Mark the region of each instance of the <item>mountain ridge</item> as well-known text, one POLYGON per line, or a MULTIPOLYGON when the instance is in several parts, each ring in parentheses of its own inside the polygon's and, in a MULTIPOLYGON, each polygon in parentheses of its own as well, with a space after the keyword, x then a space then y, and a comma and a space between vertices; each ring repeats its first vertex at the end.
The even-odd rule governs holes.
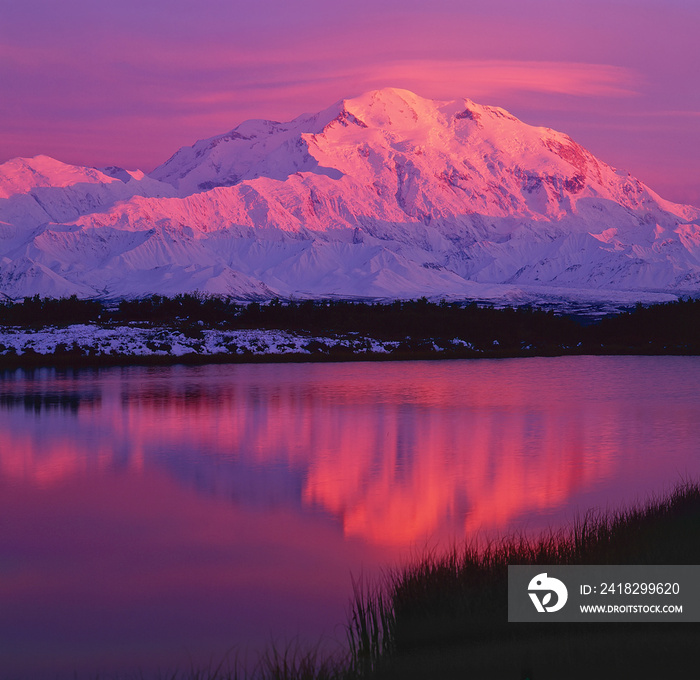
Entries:
POLYGON ((56 178, 47 177, 48 157, 24 161, 24 176, 7 163, 0 166, 0 290, 11 297, 39 293, 113 297, 197 291, 247 298, 329 296, 375 298, 436 296, 518 300, 555 295, 648 299, 658 293, 671 297, 700 291, 700 209, 667 202, 638 180, 598 159, 562 132, 527 125, 506 111, 467 100, 431 101, 404 90, 390 88, 339 101, 317 114, 304 114, 287 123, 259 120, 246 121, 229 132, 183 147, 149 175, 115 168, 93 169, 54 166, 56 178))

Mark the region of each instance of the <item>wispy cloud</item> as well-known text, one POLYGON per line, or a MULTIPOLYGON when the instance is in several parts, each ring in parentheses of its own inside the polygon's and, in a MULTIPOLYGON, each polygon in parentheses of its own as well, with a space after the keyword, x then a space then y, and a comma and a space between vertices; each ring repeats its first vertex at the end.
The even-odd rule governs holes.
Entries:
POLYGON ((512 92, 527 92, 591 96, 621 97, 636 95, 640 78, 633 70, 624 67, 601 64, 544 61, 468 60, 401 60, 379 65, 369 77, 373 81, 408 80, 416 84, 416 89, 451 91, 463 90, 467 94, 474 97, 496 95, 512 92))
POLYGON ((254 92, 264 98, 266 90, 271 98, 289 97, 299 93, 311 94, 314 90, 334 85, 336 89, 342 84, 345 94, 387 86, 400 86, 430 97, 451 98, 466 96, 472 98, 501 96, 512 93, 541 93, 590 97, 628 97, 637 95, 641 78, 631 69, 612 65, 542 61, 458 60, 421 59, 417 60, 401 60, 353 65, 338 63, 333 64, 323 60, 296 63, 293 68, 257 70, 253 73, 241 74, 234 87, 221 88, 222 82, 210 81, 211 89, 201 88, 194 92, 178 92, 176 98, 181 103, 188 101, 203 105, 216 105, 240 100, 242 91, 254 92))

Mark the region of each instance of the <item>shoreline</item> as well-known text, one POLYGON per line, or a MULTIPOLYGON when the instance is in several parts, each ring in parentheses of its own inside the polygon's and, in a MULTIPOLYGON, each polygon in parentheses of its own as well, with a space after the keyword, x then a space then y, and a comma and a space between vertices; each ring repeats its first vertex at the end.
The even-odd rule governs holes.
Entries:
POLYGON ((698 347, 677 346, 648 342, 634 345, 578 343, 574 345, 546 343, 530 344, 521 347, 503 346, 495 340, 478 346, 457 338, 420 338, 384 339, 355 333, 316 335, 269 329, 249 329, 227 330, 193 328, 183 329, 172 326, 75 324, 71 326, 38 328, 0 327, 0 370, 41 367, 88 367, 274 363, 377 362, 392 361, 432 361, 577 356, 699 356, 698 347))
POLYGON ((294 353, 276 354, 248 354, 240 355, 222 354, 202 355, 198 354, 172 355, 74 355, 69 352, 64 354, 42 354, 8 357, 0 355, 0 371, 19 369, 50 368, 74 369, 142 366, 146 367, 266 364, 297 363, 382 363, 387 362, 485 360, 601 356, 638 356, 642 357, 681 356, 691 357, 700 356, 699 352, 655 350, 642 351, 632 348, 620 348, 616 351, 606 348, 597 352, 589 351, 514 352, 510 351, 472 352, 443 352, 419 351, 388 353, 363 353, 339 352, 311 354, 294 353))
POLYGON ((700 299, 642 307, 602 317, 561 315, 531 307, 505 308, 481 307, 474 303, 433 303, 424 299, 378 304, 345 301, 253 302, 245 306, 223 298, 183 295, 170 298, 155 296, 140 300, 123 300, 111 307, 95 300, 27 298, 24 302, 0 305, 0 368, 51 366, 169 365, 173 364, 380 361, 547 357, 587 355, 700 355, 700 299))

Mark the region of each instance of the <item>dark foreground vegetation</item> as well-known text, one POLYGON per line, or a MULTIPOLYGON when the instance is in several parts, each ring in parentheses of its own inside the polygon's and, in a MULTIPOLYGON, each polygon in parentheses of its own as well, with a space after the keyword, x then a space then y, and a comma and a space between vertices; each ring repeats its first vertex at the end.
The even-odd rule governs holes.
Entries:
POLYGON ((390 574, 382 588, 358 594, 353 616, 361 644, 355 648, 355 659, 364 662, 367 676, 375 678, 485 678, 546 679, 611 678, 687 678, 700 676, 700 623, 507 623, 507 566, 521 564, 700 564, 700 485, 686 483, 667 496, 641 506, 610 514, 590 512, 563 530, 531 540, 523 536, 508 537, 480 548, 475 545, 457 548, 443 555, 429 554, 413 564, 390 574))
POLYGON ((491 679, 538 680, 695 678, 700 674, 698 650, 700 623, 507 623, 507 566, 518 564, 700 564, 700 485, 687 483, 677 487, 671 494, 641 506, 612 513, 591 512, 560 531, 532 539, 519 535, 498 539, 478 548, 475 544, 454 548, 444 554, 430 553, 415 562, 387 574, 384 584, 355 584, 355 597, 347 626, 350 651, 346 656, 330 658, 315 650, 307 653, 293 645, 268 651, 251 671, 219 667, 160 676, 175 680, 280 680, 491 679))
MULTIPOLYGON (((186 294, 170 298, 161 296, 110 303, 93 300, 38 298, 27 298, 22 302, 0 304, 0 326, 36 329, 45 327, 92 323, 107 327, 131 324, 166 327, 200 335, 203 330, 275 329, 311 336, 360 336, 398 343, 387 358, 456 358, 478 356, 540 356, 573 354, 700 354, 700 300, 687 300, 645 307, 640 305, 629 311, 598 318, 559 314, 530 307, 500 309, 471 303, 431 303, 425 299, 379 303, 343 301, 280 301, 241 303, 227 298, 186 294)), ((320 346, 316 356, 305 355, 295 358, 337 360, 368 357, 367 353, 353 356, 353 352, 338 348, 330 353, 320 346)), ((75 351, 65 359, 76 361, 80 359, 80 351, 75 351)), ((198 356, 178 357, 178 361, 196 361, 198 356)), ((252 358, 232 355, 227 360, 248 360, 252 358)), ((41 357, 24 357, 23 361, 42 361, 41 357)))

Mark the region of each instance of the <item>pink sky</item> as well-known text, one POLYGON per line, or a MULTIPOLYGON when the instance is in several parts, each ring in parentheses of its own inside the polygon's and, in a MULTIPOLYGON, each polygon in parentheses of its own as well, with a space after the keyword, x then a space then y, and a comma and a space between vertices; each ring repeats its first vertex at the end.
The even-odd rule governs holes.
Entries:
POLYGON ((43 153, 70 163, 101 166, 113 164, 150 171, 183 145, 229 130, 251 116, 285 120, 380 86, 404 87, 424 96, 445 99, 467 97, 481 103, 503 106, 526 122, 561 129, 613 166, 627 169, 668 199, 700 205, 700 40, 700 4, 695 0, 464 0, 356 0, 351 3, 331 3, 326 0, 260 0, 255 3, 226 0, 122 0, 117 4, 86 0, 27 0, 4 5, 0 25, 0 160, 43 153))

